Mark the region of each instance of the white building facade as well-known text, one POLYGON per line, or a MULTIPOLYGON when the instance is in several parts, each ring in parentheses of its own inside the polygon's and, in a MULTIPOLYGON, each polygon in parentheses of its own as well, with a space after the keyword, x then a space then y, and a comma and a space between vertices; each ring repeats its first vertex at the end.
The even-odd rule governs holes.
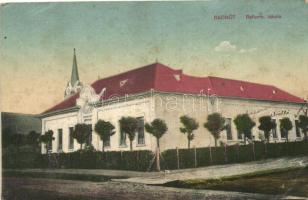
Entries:
MULTIPOLYGON (((42 124, 42 133, 52 129, 55 139, 52 143, 51 152, 71 152, 80 149, 80 145, 70 136, 76 123, 85 123, 90 125, 93 131, 88 141, 96 150, 102 150, 102 142, 99 137, 94 131, 94 126, 99 119, 111 122, 115 127, 115 133, 105 147, 105 151, 129 151, 129 139, 120 129, 119 121, 121 117, 131 116, 138 119, 138 128, 133 144, 133 150, 156 150, 156 139, 144 130, 144 124, 149 123, 156 118, 164 119, 168 127, 168 131, 160 140, 161 151, 177 148, 187 148, 187 137, 179 129, 181 125, 179 118, 183 115, 187 115, 196 119, 200 126, 195 132, 195 137, 191 143, 191 147, 203 147, 214 146, 214 138, 203 126, 209 114, 216 112, 221 113, 231 127, 222 132, 219 141, 226 144, 243 143, 243 136, 238 134, 233 121, 238 114, 248 113, 257 124, 253 129, 253 140, 261 140, 263 132, 257 129, 259 117, 269 115, 276 121, 277 127, 271 131, 270 142, 282 142, 286 140, 285 136, 280 130, 280 119, 287 116, 292 122, 293 128, 288 135, 289 141, 302 140, 304 136, 297 125, 299 115, 306 113, 306 102, 301 99, 272 86, 263 85, 218 78, 202 78, 185 75, 179 70, 175 70, 158 63, 150 65, 94 82, 91 86, 84 85, 80 91, 48 110, 41 114, 42 124), (223 86, 231 93, 225 93, 223 86), (255 94, 257 90, 260 94, 255 94)), ((42 144, 42 153, 46 153, 46 147, 42 144)))

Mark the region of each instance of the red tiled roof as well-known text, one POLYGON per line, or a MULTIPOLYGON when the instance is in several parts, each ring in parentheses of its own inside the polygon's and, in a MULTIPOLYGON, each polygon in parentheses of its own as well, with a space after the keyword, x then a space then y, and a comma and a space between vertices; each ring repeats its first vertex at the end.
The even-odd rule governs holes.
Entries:
MULTIPOLYGON (((156 63, 129 71, 113 76, 98 80, 91 84, 97 94, 105 87, 106 91, 103 99, 108 99, 115 96, 121 96, 134 94, 148 91, 152 89, 163 92, 172 92, 194 94, 200 94, 201 90, 205 94, 213 94, 224 97, 234 97, 238 98, 271 101, 289 102, 296 103, 302 103, 306 102, 302 99, 273 86, 242 81, 208 76, 209 77, 198 77, 187 75, 182 73, 182 70, 176 70, 159 63, 156 63)), ((76 106, 76 100, 80 94, 76 94, 63 101, 43 113, 46 113, 65 109, 76 106)))

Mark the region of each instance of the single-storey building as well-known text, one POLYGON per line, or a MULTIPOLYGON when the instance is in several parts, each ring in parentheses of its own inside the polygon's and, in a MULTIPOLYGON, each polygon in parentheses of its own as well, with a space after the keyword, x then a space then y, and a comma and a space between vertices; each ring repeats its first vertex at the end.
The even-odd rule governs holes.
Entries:
MULTIPOLYGON (((258 130, 258 118, 265 115, 271 115, 277 124, 277 128, 272 130, 270 142, 285 142, 285 136, 279 129, 279 120, 284 117, 289 117, 294 125, 289 134, 289 141, 302 140, 303 135, 297 125, 299 115, 303 113, 306 105, 306 101, 274 86, 269 85, 209 76, 205 77, 197 77, 186 74, 181 70, 177 70, 157 62, 152 64, 131 70, 123 73, 97 80, 90 85, 83 85, 79 80, 76 58, 74 53, 72 77, 65 91, 65 99, 41 114, 42 124, 42 133, 53 129, 55 139, 52 143, 52 152, 70 152, 78 150, 81 146, 70 136, 76 123, 85 123, 91 125, 93 129, 89 142, 98 150, 102 150, 102 142, 99 137, 94 131, 94 125, 100 119, 111 122, 115 127, 115 132, 105 150, 114 151, 122 151, 129 150, 129 141, 126 135, 120 130, 119 119, 124 116, 131 116, 139 119, 139 127, 133 145, 134 150, 156 150, 156 139, 144 130, 144 124, 158 118, 165 120, 169 131, 161 138, 160 145, 161 150, 187 147, 187 137, 178 130, 181 126, 179 118, 183 115, 187 115, 196 119, 201 124, 195 132, 195 137, 190 146, 198 147, 214 146, 214 138, 202 125, 207 119, 208 114, 215 112, 221 113, 229 125, 227 129, 221 133, 220 141, 229 144, 239 143, 243 142, 243 136, 237 133, 233 120, 239 114, 248 113, 257 124, 253 129, 254 140, 259 140, 262 132, 258 130)), ((42 153, 46 152, 45 145, 42 145, 42 153)))

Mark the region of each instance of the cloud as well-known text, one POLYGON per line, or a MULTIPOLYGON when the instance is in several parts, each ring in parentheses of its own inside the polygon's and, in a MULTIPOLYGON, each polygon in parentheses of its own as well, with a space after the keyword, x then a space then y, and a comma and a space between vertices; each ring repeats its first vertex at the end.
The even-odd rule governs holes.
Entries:
POLYGON ((236 45, 230 43, 232 42, 229 41, 221 41, 223 42, 219 42, 221 43, 213 49, 217 52, 232 52, 237 50, 237 49, 236 45))
POLYGON ((249 53, 253 52, 257 50, 257 48, 247 48, 249 49, 241 48, 237 47, 234 43, 233 45, 230 41, 221 41, 214 49, 214 51, 219 52, 232 52, 243 53, 241 54, 245 53, 249 53))

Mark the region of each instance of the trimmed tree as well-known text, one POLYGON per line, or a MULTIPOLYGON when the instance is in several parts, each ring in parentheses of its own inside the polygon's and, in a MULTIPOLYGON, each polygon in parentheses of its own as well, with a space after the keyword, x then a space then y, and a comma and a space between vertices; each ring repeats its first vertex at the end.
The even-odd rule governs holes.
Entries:
POLYGON ((225 123, 225 118, 220 115, 222 114, 217 113, 213 113, 209 115, 208 115, 206 124, 205 122, 204 125, 204 127, 211 133, 214 138, 215 142, 215 146, 217 146, 217 141, 220 137, 220 132, 224 130, 226 128, 225 123))
POLYGON ((108 121, 100 120, 99 119, 95 125, 95 132, 99 135, 101 140, 102 140, 103 146, 102 144, 102 149, 103 153, 105 149, 105 143, 109 140, 110 142, 110 137, 115 134, 115 130, 114 132, 115 127, 108 121))
POLYGON ((283 118, 282 118, 280 122, 280 130, 284 132, 286 137, 286 141, 288 142, 288 134, 289 132, 293 127, 291 120, 287 117, 283 118))
POLYGON ((180 128, 180 132, 187 134, 188 146, 189 149, 190 147, 190 143, 194 138, 194 130, 198 129, 199 125, 194 118, 192 118, 186 115, 184 115, 180 117, 180 121, 184 127, 182 127, 180 128))
POLYGON ((244 142, 246 145, 246 138, 252 139, 252 130, 253 128, 256 124, 250 117, 248 114, 240 114, 236 116, 236 117, 233 121, 236 127, 238 133, 244 135, 244 142))
POLYGON ((133 150, 133 146, 132 143, 135 137, 138 126, 138 120, 136 118, 132 117, 122 117, 119 121, 121 130, 126 134, 127 134, 130 141, 130 148, 131 152, 133 150))
POLYGON ((271 116, 263 116, 259 118, 259 122, 260 124, 258 128, 260 130, 264 132, 264 135, 268 143, 269 143, 270 135, 270 131, 274 128, 276 127, 276 123, 272 120, 271 116))
POLYGON ((87 124, 81 123, 77 123, 79 124, 76 124, 72 133, 72 137, 77 140, 77 141, 80 145, 80 150, 82 150, 82 145, 86 142, 89 137, 91 133, 91 127, 87 124))
POLYGON ((168 128, 164 120, 158 119, 154 119, 150 124, 148 123, 145 124, 145 130, 156 138, 157 143, 156 158, 156 167, 157 171, 160 171, 160 145, 159 141, 162 136, 167 132, 168 128))
POLYGON ((46 152, 49 153, 48 148, 48 146, 52 146, 51 145, 52 140, 56 139, 53 137, 53 132, 52 130, 48 130, 49 131, 46 131, 44 135, 42 135, 39 137, 39 141, 45 144, 46 152))
POLYGON ((307 135, 308 129, 308 116, 304 115, 300 115, 299 117, 299 121, 298 125, 300 129, 301 129, 304 134, 304 137, 306 141, 308 139, 307 135))

